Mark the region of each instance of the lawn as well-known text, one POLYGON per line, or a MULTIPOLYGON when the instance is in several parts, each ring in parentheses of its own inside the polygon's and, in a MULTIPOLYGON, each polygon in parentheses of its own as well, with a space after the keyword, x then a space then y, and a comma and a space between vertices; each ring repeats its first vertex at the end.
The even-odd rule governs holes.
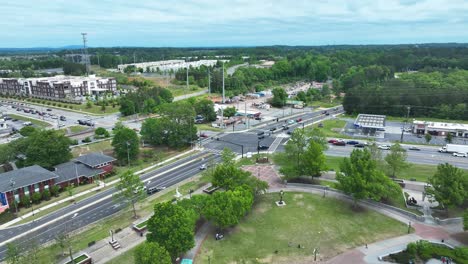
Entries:
POLYGON ((85 154, 93 152, 103 152, 105 153, 113 150, 112 146, 111 145, 111 139, 107 140, 106 140, 95 143, 89 144, 84 146, 80 146, 72 148, 72 156, 77 157, 81 154, 85 154))
POLYGON ((136 251, 136 247, 130 249, 119 256, 105 263, 108 264, 130 264, 134 263, 134 252, 136 251))
POLYGON ((318 260, 326 260, 355 247, 407 233, 407 225, 386 217, 378 213, 362 209, 355 211, 350 204, 331 198, 322 198, 321 196, 303 193, 286 193, 284 199, 287 205, 283 207, 278 207, 273 203, 278 200, 278 194, 263 195, 254 206, 253 211, 236 227, 226 232, 223 240, 217 241, 210 235, 203 245, 194 263, 209 263, 208 256, 213 263, 313 263, 313 248, 319 248, 318 260))
POLYGON ((42 127, 47 127, 51 126, 51 124, 46 122, 35 119, 30 118, 19 115, 13 114, 7 114, 13 119, 17 119, 25 122, 29 122, 28 121, 37 126, 42 127))
MULTIPOLYGON (((346 123, 346 121, 338 119, 328 119, 330 120, 325 120, 321 122, 323 125, 323 127, 319 129, 324 133, 326 137, 341 138, 351 138, 351 137, 344 134, 341 134, 340 131, 345 127, 346 123)), ((318 127, 318 125, 317 124, 312 127, 318 127)))
POLYGON ((313 101, 312 103, 308 104, 309 106, 325 108, 329 108, 341 105, 342 101, 340 100, 336 100, 336 99, 331 102, 329 100, 325 101, 326 100, 318 101, 313 101))
POLYGON ((223 131, 222 129, 213 127, 212 128, 211 124, 198 124, 194 125, 196 126, 199 132, 208 131, 220 132, 223 131))

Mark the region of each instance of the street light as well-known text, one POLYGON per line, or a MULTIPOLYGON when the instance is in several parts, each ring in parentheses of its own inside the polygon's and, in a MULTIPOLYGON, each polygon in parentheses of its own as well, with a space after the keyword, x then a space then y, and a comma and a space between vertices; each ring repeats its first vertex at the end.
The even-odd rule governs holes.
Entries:
POLYGON ((283 199, 284 191, 282 190, 280 190, 280 199, 279 204, 282 205, 283 203, 283 199))
MULTIPOLYGON (((72 249, 70 240, 68 244, 69 248, 69 253, 71 261, 70 263, 73 264, 75 263, 74 258, 73 260, 72 249)), ((71 218, 71 225, 69 226, 73 226, 73 220, 78 214, 79 213, 75 213, 71 218)))

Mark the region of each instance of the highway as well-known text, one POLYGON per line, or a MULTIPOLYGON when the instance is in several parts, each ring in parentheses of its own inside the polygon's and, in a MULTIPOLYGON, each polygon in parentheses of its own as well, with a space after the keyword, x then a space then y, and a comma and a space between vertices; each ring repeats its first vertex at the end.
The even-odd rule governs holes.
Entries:
MULTIPOLYGON (((111 195, 117 190, 113 187, 107 190, 80 201, 75 204, 71 204, 65 207, 32 222, 25 224, 0 230, 0 258, 4 258, 6 250, 5 244, 13 240, 21 246, 27 248, 29 243, 33 241, 39 244, 43 244, 53 240, 57 234, 70 232, 83 227, 110 216, 121 210, 124 206, 123 202, 117 202, 111 195), (77 213, 76 217, 72 218, 75 213, 77 213)), ((144 174, 140 178, 145 182, 149 182, 146 187, 169 187, 174 185, 199 173, 199 168, 201 164, 205 164, 212 161, 218 162, 221 158, 213 153, 201 152, 182 159, 173 163, 144 174)))

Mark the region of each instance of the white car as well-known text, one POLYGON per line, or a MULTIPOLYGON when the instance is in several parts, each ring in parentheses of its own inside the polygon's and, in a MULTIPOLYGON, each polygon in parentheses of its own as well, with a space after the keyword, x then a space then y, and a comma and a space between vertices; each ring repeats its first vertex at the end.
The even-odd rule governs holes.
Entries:
POLYGON ((456 152, 452 154, 454 157, 467 157, 467 153, 456 152))
POLYGON ((389 150, 391 146, 389 145, 379 145, 378 148, 384 150, 389 150))
POLYGON ((205 170, 207 168, 206 164, 202 164, 199 168, 199 170, 205 170))

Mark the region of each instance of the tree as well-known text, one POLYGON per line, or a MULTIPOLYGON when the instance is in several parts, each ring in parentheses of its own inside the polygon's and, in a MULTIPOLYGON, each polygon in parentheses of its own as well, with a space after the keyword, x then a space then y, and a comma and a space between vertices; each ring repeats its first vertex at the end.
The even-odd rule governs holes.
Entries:
POLYGON ((19 131, 19 132, 22 136, 27 137, 34 133, 36 130, 36 128, 32 126, 26 126, 22 128, 19 131))
POLYGON ((173 261, 182 253, 190 249, 195 246, 194 235, 195 222, 191 215, 187 210, 180 206, 169 202, 157 203, 154 207, 154 214, 148 221, 147 228, 148 226, 147 242, 156 242, 168 251, 173 261))
POLYGON ((229 148, 225 147, 222 152, 221 155, 221 157, 223 164, 234 164, 235 162, 236 154, 229 148))
POLYGON ((425 140, 428 145, 429 143, 430 142, 432 138, 431 134, 428 134, 428 133, 424 135, 425 140))
POLYGON ((21 254, 20 249, 16 244, 12 243, 7 243, 6 246, 7 246, 5 259, 8 264, 17 264, 20 262, 21 254))
POLYGON ((397 184, 392 181, 379 170, 378 171, 376 161, 372 160, 370 152, 367 150, 353 150, 349 158, 344 158, 340 166, 340 170, 337 174, 338 188, 347 194, 351 195, 356 205, 357 200, 369 198, 378 201, 383 198, 387 198, 398 193, 401 189, 397 184))
POLYGON ((25 166, 36 165, 50 169, 54 166, 69 161, 72 157, 70 148, 71 142, 69 138, 59 131, 53 130, 37 130, 31 134, 26 140, 27 144, 23 150, 26 157, 25 166))
POLYGON ((102 127, 98 127, 95 131, 96 138, 97 137, 101 137, 106 138, 110 136, 109 132, 104 128, 102 127))
POLYGON ((204 120, 210 122, 216 120, 216 113, 214 109, 214 104, 211 100, 205 99, 201 99, 195 103, 194 106, 196 114, 202 116, 206 119, 204 120))
POLYGON ((271 103, 273 106, 278 107, 282 107, 286 105, 286 101, 288 97, 288 95, 284 89, 280 87, 277 87, 272 90, 273 97, 271 103))
POLYGON ((453 140, 453 136, 452 133, 449 132, 449 134, 448 132, 445 138, 445 141, 449 144, 451 144, 453 140))
POLYGON ((250 190, 243 187, 237 187, 236 189, 223 192, 215 192, 207 201, 205 207, 204 214, 206 218, 214 222, 218 227, 222 229, 236 225, 251 209, 254 199, 253 195, 250 190))
POLYGON ((134 259, 135 263, 144 264, 171 264, 171 258, 169 254, 166 249, 155 242, 145 242, 136 247, 134 254, 134 259))
POLYGON ((139 150, 139 140, 138 136, 135 131, 126 127, 121 128, 117 130, 112 141, 112 145, 114 148, 114 152, 118 160, 124 164, 128 164, 130 160, 135 160, 138 158, 139 150))
POLYGON ((234 116, 237 112, 236 108, 234 106, 232 107, 228 107, 223 110, 223 115, 224 117, 228 117, 229 118, 234 116))
POLYGON ((40 202, 42 198, 42 194, 39 192, 34 192, 31 197, 33 203, 37 204, 40 203, 40 202))
POLYGON ((437 170, 435 174, 429 178, 428 182, 433 186, 428 189, 427 193, 434 196, 435 200, 439 202, 446 210, 451 207, 458 206, 462 205, 468 198, 468 178, 466 174, 460 169, 447 163, 443 164, 439 164, 437 167, 437 170))
POLYGON ((133 173, 132 171, 128 170, 120 175, 120 180, 115 188, 118 190, 114 197, 118 200, 122 200, 132 205, 132 209, 134 214, 134 218, 137 218, 136 210, 135 206, 136 202, 137 202, 145 198, 144 184, 141 180, 139 176, 133 173))
POLYGON ((407 154, 405 149, 401 147, 401 146, 398 142, 390 147, 390 151, 385 158, 385 160, 390 171, 391 177, 395 178, 396 174, 397 173, 409 167, 409 163, 406 162, 407 154))

